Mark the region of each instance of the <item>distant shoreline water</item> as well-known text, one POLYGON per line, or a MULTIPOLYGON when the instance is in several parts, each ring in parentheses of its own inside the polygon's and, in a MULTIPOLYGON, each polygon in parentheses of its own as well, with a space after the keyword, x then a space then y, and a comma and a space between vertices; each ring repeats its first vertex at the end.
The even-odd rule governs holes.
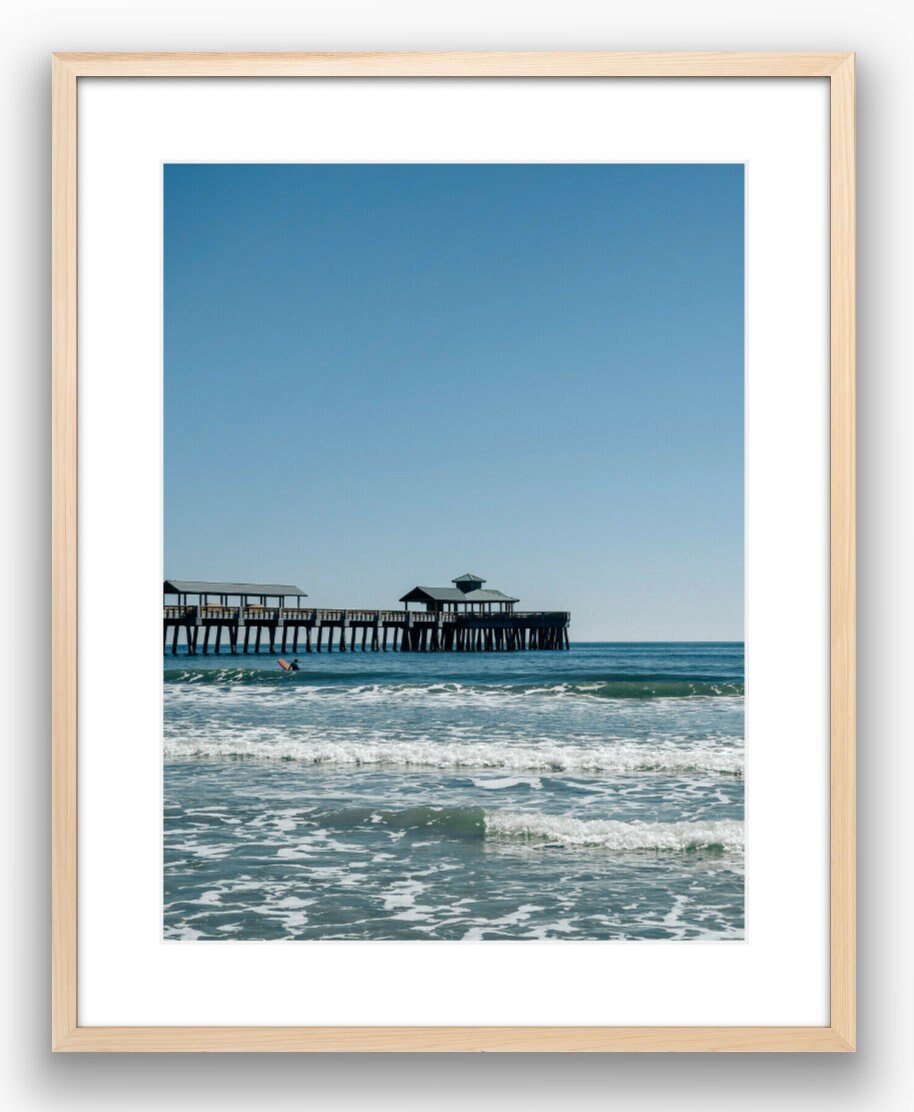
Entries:
POLYGON ((573 642, 571 652, 464 654, 298 653, 302 671, 287 677, 269 655, 164 657, 165 861, 165 938, 180 939, 539 938, 730 939, 743 937, 743 646, 741 642, 573 642))

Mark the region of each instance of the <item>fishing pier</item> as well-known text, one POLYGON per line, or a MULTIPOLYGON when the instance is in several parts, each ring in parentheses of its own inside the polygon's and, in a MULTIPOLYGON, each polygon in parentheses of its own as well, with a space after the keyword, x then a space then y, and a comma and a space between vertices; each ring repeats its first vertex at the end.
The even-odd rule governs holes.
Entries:
POLYGON ((516 611, 517 599, 483 587, 484 580, 468 573, 452 581, 456 586, 444 588, 415 587, 400 599, 403 609, 378 610, 309 608, 301 604, 307 593, 295 585, 171 580, 164 581, 163 648, 176 654, 182 644, 189 655, 213 653, 259 653, 264 646, 270 653, 338 651, 451 652, 502 652, 570 649, 568 611, 516 611), (425 608, 409 610, 410 602, 425 608))

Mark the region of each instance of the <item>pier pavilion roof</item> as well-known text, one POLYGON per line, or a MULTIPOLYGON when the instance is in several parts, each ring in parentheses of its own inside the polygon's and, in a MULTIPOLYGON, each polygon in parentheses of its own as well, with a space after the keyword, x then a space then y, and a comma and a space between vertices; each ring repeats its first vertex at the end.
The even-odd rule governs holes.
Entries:
POLYGON ((200 594, 278 597, 296 596, 307 597, 307 593, 298 586, 286 584, 268 584, 250 583, 176 580, 164 580, 163 594, 200 594))
POLYGON ((479 589, 471 591, 465 591, 455 587, 435 587, 417 586, 400 598, 401 602, 425 601, 442 602, 502 602, 515 603, 520 600, 496 590, 479 589))

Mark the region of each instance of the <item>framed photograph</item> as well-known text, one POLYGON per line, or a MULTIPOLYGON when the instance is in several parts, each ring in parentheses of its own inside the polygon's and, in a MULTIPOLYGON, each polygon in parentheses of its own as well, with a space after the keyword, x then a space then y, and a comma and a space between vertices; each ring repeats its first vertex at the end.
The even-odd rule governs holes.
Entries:
POLYGON ((55 54, 53 61, 53 1049, 63 1051, 849 1051, 855 1049, 854 938, 854 59, 852 54, 546 54, 55 54))

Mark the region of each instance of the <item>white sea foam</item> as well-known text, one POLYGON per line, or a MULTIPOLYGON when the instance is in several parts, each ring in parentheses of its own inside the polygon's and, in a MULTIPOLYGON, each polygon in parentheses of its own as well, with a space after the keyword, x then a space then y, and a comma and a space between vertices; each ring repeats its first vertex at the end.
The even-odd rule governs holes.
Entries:
POLYGON ((415 879, 393 882, 386 891, 381 893, 381 898, 386 910, 405 909, 415 906, 416 897, 424 891, 425 885, 415 879))
POLYGON ((526 777, 513 776, 493 779, 485 779, 477 778, 472 781, 475 786, 481 789, 495 791, 525 785, 534 790, 538 790, 542 788, 541 780, 536 777, 526 777))
POLYGON ((647 850, 673 852, 714 848, 729 852, 743 851, 744 846, 743 823, 733 820, 724 820, 713 822, 632 823, 604 820, 582 820, 560 815, 504 811, 485 811, 485 837, 504 840, 557 843, 564 846, 599 847, 612 850, 647 850))

